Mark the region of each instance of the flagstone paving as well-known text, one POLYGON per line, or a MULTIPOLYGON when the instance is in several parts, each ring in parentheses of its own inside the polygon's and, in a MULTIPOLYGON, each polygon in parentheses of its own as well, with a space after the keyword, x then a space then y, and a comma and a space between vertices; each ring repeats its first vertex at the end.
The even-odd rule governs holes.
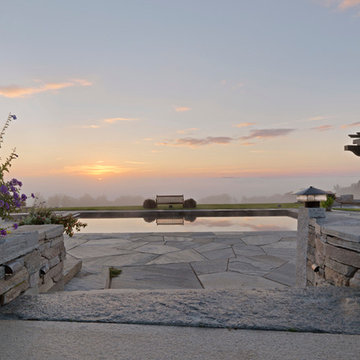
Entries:
POLYGON ((291 287, 295 285, 296 232, 292 231, 267 232, 223 232, 175 233, 123 233, 101 234, 78 234, 71 238, 65 238, 65 245, 68 255, 83 260, 83 267, 81 272, 66 285, 65 291, 108 289, 220 289, 259 288, 270 289, 291 287), (121 270, 121 275, 109 279, 109 267, 114 267, 121 270))

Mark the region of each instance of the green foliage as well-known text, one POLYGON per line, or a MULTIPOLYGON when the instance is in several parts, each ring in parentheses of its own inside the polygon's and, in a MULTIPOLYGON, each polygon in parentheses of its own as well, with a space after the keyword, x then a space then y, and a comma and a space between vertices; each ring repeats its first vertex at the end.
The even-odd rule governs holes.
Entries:
POLYGON ((328 195, 326 201, 322 201, 321 203, 321 207, 325 208, 327 211, 331 211, 334 201, 334 197, 328 195))
POLYGON ((155 200, 151 199, 146 199, 143 203, 143 207, 146 209, 155 209, 157 205, 155 200))
POLYGON ((35 203, 33 207, 30 209, 29 213, 20 223, 20 225, 29 225, 52 224, 60 224, 64 226, 64 230, 71 238, 74 234, 74 231, 79 231, 83 228, 87 226, 87 224, 83 223, 78 219, 71 214, 66 215, 56 214, 50 209, 46 207, 42 204, 38 205, 35 203))
POLYGON ((110 267, 109 270, 109 275, 111 279, 118 276, 122 273, 122 270, 114 267, 110 267))
POLYGON ((184 201, 183 207, 186 208, 196 208, 197 204, 195 200, 193 198, 189 198, 184 201))

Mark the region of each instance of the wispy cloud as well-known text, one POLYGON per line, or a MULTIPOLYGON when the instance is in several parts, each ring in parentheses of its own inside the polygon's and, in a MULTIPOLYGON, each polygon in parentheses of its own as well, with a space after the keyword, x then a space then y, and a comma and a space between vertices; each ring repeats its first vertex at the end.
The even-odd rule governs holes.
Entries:
POLYGON ((341 128, 345 128, 358 127, 360 126, 360 120, 359 122, 355 122, 350 124, 345 124, 341 126, 341 128))
POLYGON ((358 6, 360 5, 360 0, 341 0, 338 6, 341 9, 346 9, 358 6))
POLYGON ((266 139, 278 137, 286 136, 296 130, 294 129, 284 129, 278 128, 280 129, 264 129, 252 130, 248 136, 244 136, 240 137, 241 140, 258 139, 266 139))
POLYGON ((89 129, 96 129, 102 127, 99 125, 90 124, 92 125, 87 125, 77 126, 78 128, 89 129))
POLYGON ((319 131, 326 131, 331 129, 334 127, 331 125, 322 125, 320 126, 311 128, 312 130, 319 131))
POLYGON ((245 122, 243 123, 235 124, 234 127, 242 128, 243 127, 247 127, 257 124, 254 122, 245 122))
POLYGON ((129 122, 139 120, 136 118, 130 118, 120 117, 116 117, 114 118, 107 118, 103 120, 106 123, 112 124, 118 122, 129 122))
POLYGON ((9 98, 21 98, 44 92, 53 91, 59 90, 71 87, 80 86, 91 86, 92 83, 84 79, 72 79, 72 80, 65 82, 44 83, 36 87, 24 87, 16 85, 13 85, 0 87, 0 95, 9 98))
POLYGON ((313 116, 315 117, 311 117, 306 120, 308 121, 320 121, 328 119, 328 117, 324 116, 313 116))
POLYGON ((319 2, 328 7, 335 7, 340 10, 346 10, 352 8, 359 7, 360 5, 360 0, 319 0, 321 1, 319 2))
POLYGON ((175 107, 175 111, 178 112, 186 112, 191 110, 191 109, 190 107, 182 106, 177 106, 179 107, 175 107))
POLYGON ((230 137, 216 137, 196 138, 192 138, 188 137, 186 138, 180 138, 180 139, 164 141, 156 144, 156 145, 167 146, 183 146, 196 147, 215 144, 228 144, 235 141, 235 139, 230 137))
POLYGON ((196 128, 186 128, 188 129, 177 130, 177 133, 180 134, 187 134, 195 132, 196 131, 200 129, 196 128))

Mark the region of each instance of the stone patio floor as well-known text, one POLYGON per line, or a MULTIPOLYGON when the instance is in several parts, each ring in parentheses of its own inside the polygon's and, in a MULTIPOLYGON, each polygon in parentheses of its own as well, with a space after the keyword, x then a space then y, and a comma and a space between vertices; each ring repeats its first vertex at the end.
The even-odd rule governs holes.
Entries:
POLYGON ((73 238, 65 237, 65 245, 68 258, 74 257, 83 261, 82 271, 66 285, 65 291, 111 289, 249 289, 257 288, 268 289, 291 287, 295 285, 296 231, 267 231, 265 232, 223 232, 173 233, 109 233, 77 234, 73 238), (109 267, 114 267, 122 271, 119 276, 109 279, 109 267))

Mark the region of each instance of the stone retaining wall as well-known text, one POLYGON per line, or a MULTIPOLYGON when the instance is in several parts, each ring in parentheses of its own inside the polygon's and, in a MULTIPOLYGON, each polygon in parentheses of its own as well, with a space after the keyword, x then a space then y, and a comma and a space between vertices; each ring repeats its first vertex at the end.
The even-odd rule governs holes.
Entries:
POLYGON ((328 219, 326 224, 320 224, 314 219, 310 220, 309 225, 309 232, 307 252, 307 260, 306 271, 307 285, 314 286, 347 286, 356 288, 360 288, 360 222, 351 224, 345 216, 343 225, 339 222, 339 218, 332 222, 328 219))
POLYGON ((0 240, 0 305, 6 304, 24 292, 31 294, 43 293, 50 290, 61 289, 63 286, 63 270, 66 253, 64 245, 63 230, 63 225, 31 225, 19 227, 16 231, 0 240))

